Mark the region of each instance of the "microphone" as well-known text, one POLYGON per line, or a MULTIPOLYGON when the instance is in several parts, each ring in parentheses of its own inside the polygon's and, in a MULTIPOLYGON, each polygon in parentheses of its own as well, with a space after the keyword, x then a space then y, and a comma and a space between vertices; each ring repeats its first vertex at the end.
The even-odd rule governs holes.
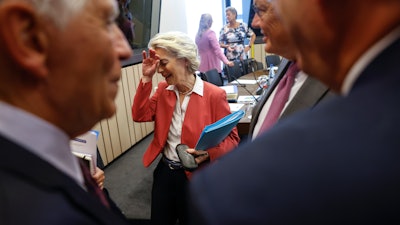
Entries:
MULTIPOLYGON (((231 77, 232 77, 235 82, 241 87, 243 87, 243 89, 253 97, 256 102, 258 102, 258 99, 247 89, 245 84, 240 83, 236 76, 233 73, 228 75, 231 77)), ((227 70, 225 70, 229 73, 228 71, 229 69, 227 65, 227 70)), ((253 72, 253 73, 255 77, 254 70, 253 72)))
POLYGON ((258 87, 255 93, 258 95, 262 95, 264 91, 264 85, 265 82, 268 83, 268 79, 262 82, 260 81, 263 79, 260 79, 262 76, 258 79, 255 73, 256 70, 258 70, 258 64, 256 60, 252 59, 249 61, 248 68, 251 68, 251 72, 252 72, 254 79, 256 82, 258 86, 258 87))

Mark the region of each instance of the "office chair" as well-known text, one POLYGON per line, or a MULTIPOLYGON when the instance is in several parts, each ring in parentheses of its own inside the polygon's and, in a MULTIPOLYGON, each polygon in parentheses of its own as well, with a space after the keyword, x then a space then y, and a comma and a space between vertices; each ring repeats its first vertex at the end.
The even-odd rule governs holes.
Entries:
POLYGON ((207 78, 204 72, 196 71, 196 75, 202 79, 203 81, 207 81, 207 78))
POLYGON ((251 58, 249 59, 244 59, 242 62, 242 64, 243 74, 247 74, 252 72, 256 70, 256 68, 254 68, 255 63, 256 63, 255 59, 251 58))
POLYGON ((264 66, 262 62, 257 62, 257 69, 255 70, 263 70, 264 68, 264 66))
POLYGON ((225 65, 224 66, 224 72, 226 75, 228 79, 228 82, 234 81, 234 80, 239 78, 240 77, 244 75, 243 71, 242 70, 241 62, 239 61, 234 61, 234 66, 232 67, 225 65))
POLYGON ((250 59, 246 59, 242 61, 243 69, 243 73, 244 75, 260 70, 264 69, 264 67, 262 63, 252 58, 250 59))
POLYGON ((204 75, 205 78, 208 82, 213 84, 217 86, 223 86, 223 80, 219 73, 218 73, 217 69, 212 69, 210 70, 205 72, 204 75))
POLYGON ((271 64, 274 66, 279 66, 279 65, 281 61, 280 56, 272 54, 273 55, 269 55, 265 56, 265 57, 267 68, 269 68, 271 64))

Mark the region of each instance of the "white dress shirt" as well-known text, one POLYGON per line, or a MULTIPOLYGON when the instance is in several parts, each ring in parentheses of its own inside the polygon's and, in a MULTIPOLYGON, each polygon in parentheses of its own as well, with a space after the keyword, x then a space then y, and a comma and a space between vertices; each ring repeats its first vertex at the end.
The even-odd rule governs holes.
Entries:
MULTIPOLYGON (((63 131, 44 120, 34 115, 6 103, 0 101, 0 134, 25 148, 32 153, 36 155, 44 160, 76 181, 81 186, 84 188, 84 180, 77 158, 71 153, 70 146, 70 139, 63 131)), ((22 163, 21 166, 25 166, 22 163)))
POLYGON ((354 83, 371 61, 386 48, 396 40, 400 38, 400 26, 396 28, 383 38, 377 42, 364 53, 353 65, 346 76, 342 85, 341 90, 341 95, 347 95, 350 91, 354 83))
MULTIPOLYGON (((252 138, 256 138, 259 133, 260 129, 269 110, 273 100, 276 93, 277 88, 275 88, 263 106, 263 107, 260 112, 259 116, 254 128, 252 138)), ((289 98, 281 112, 281 115, 299 90, 304 83, 307 78, 307 76, 304 72, 300 71, 300 72, 296 74, 294 82, 292 87, 290 91, 289 98)))
POLYGON ((185 95, 182 105, 180 105, 180 97, 178 91, 174 85, 170 85, 165 89, 176 92, 177 99, 174 111, 172 117, 172 121, 169 130, 167 139, 167 143, 164 149, 163 153, 168 159, 179 162, 180 161, 175 149, 175 148, 181 141, 181 133, 186 111, 191 94, 195 93, 203 97, 204 85, 202 80, 197 76, 195 76, 195 83, 192 91, 185 95))

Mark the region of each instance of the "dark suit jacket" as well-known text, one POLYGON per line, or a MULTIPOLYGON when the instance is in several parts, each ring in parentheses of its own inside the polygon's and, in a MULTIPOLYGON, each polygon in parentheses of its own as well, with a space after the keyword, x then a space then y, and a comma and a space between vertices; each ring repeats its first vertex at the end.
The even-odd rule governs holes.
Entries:
POLYGON ((400 119, 400 69, 398 63, 400 56, 400 41, 399 39, 374 59, 365 69, 357 80, 347 96, 333 98, 321 104, 313 110, 299 113, 281 121, 268 131, 252 142, 242 145, 213 164, 193 175, 190 185, 193 224, 244 224, 248 225, 257 224, 400 224, 398 213, 400 198, 400 140, 399 135, 400 119))
POLYGON ((36 224, 51 225, 83 224, 87 225, 102 224, 107 225, 128 224, 125 219, 103 206, 98 199, 90 195, 79 186, 76 182, 66 175, 35 155, 18 145, 1 136, 0 137, 0 147, 3 153, 0 159, 0 225, 36 224))
MULTIPOLYGON (((280 120, 298 111, 309 108, 312 108, 318 104, 323 100, 329 99, 331 97, 335 95, 331 92, 330 92, 328 87, 319 81, 312 77, 308 76, 306 80, 301 87, 294 97, 290 102, 281 115, 280 120)), ((278 69, 277 74, 277 78, 255 107, 254 108, 252 114, 252 119, 250 124, 249 135, 251 141, 254 130, 256 124, 259 118, 259 115, 264 105, 267 101, 279 82, 285 74, 291 62, 284 58, 283 58, 278 69)))

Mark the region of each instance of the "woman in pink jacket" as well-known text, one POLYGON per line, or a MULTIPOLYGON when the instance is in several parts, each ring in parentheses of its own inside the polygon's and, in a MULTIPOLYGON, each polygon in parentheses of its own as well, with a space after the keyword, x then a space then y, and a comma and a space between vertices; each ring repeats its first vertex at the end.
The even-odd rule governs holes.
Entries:
POLYGON ((143 163, 147 168, 160 154, 162 155, 154 172, 153 181, 151 215, 152 224, 163 225, 174 225, 178 219, 180 225, 187 225, 186 186, 191 173, 184 170, 175 149, 178 144, 185 144, 190 148, 188 152, 194 156, 196 161, 200 166, 213 161, 222 155, 228 152, 238 145, 239 139, 236 127, 219 145, 203 151, 193 149, 197 142, 204 127, 231 113, 226 97, 226 92, 222 89, 207 82, 203 82, 195 73, 199 65, 196 45, 186 34, 179 32, 159 33, 149 41, 149 55, 143 52, 142 76, 135 95, 132 110, 133 120, 137 122, 155 121, 154 138, 143 156, 143 163), (152 96, 153 84, 152 79, 156 71, 166 79, 159 83, 156 91, 152 96))
POLYGON ((200 19, 199 28, 195 41, 199 49, 200 61, 199 71, 204 72, 208 71, 212 69, 217 69, 218 72, 221 73, 221 60, 225 64, 230 65, 228 66, 233 66, 234 63, 226 58, 221 49, 215 33, 211 28, 213 22, 211 14, 202 14, 200 19))

